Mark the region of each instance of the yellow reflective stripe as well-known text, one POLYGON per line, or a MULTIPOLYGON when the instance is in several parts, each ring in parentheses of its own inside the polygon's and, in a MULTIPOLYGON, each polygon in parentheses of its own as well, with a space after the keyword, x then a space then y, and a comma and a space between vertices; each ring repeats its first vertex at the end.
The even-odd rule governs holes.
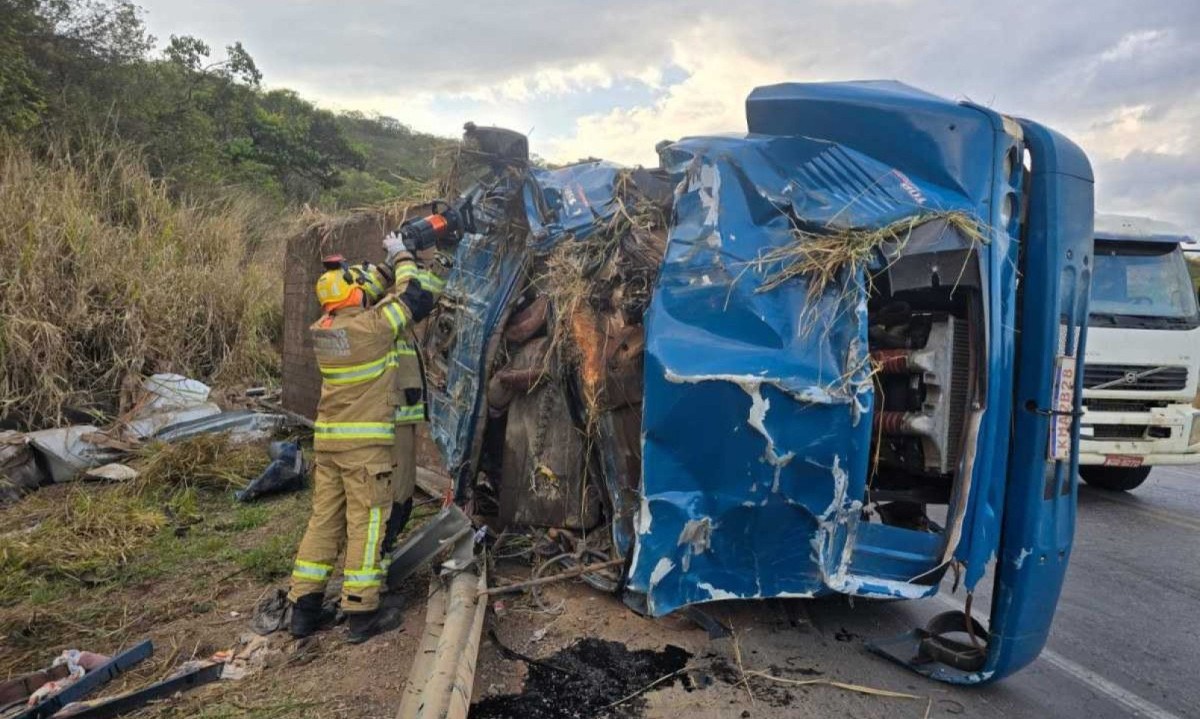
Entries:
POLYGON ((394 429, 391 424, 369 422, 365 423, 345 422, 316 422, 314 426, 314 434, 315 438, 335 440, 384 439, 394 439, 394 429))
POLYGON ((375 566, 378 549, 380 528, 382 523, 381 507, 371 507, 369 514, 369 519, 365 541, 362 567, 357 570, 345 572, 343 586, 351 588, 366 588, 380 585, 384 572, 375 566))
POLYGON ((382 581, 380 577, 375 579, 365 580, 347 580, 343 582, 343 586, 347 588, 364 588, 377 587, 382 585, 382 581))
POLYGON ((416 279, 421 283, 422 287, 435 294, 441 293, 445 285, 445 281, 432 272, 427 270, 420 270, 415 274, 416 279))
POLYGON ((324 582, 329 576, 332 571, 332 566, 298 560, 296 560, 292 573, 292 577, 299 580, 306 581, 324 582))
POLYGON ((358 570, 344 573, 344 577, 347 583, 352 582, 363 582, 376 581, 384 576, 383 570, 377 569, 366 571, 360 571, 358 570))
POLYGON ((385 357, 369 362, 355 365, 340 367, 319 367, 324 381, 333 384, 351 384, 378 378, 391 366, 395 364, 395 353, 390 351, 385 357))
POLYGON ((395 422, 399 424, 403 423, 423 421, 425 417, 425 407, 424 403, 417 403, 417 404, 401 407, 396 410, 395 417, 395 422))
POLYGON ((407 324, 406 318, 402 310, 393 302, 389 302, 383 306, 383 312, 393 331, 393 336, 397 338, 407 324))
POLYGON ((361 572, 371 572, 375 571, 375 560, 379 542, 379 532, 381 520, 381 509, 373 506, 370 510, 370 517, 368 527, 366 543, 364 547, 364 554, 361 572))
POLYGON ((292 572, 291 577, 296 580, 319 583, 323 583, 327 581, 329 575, 318 575, 311 573, 311 570, 303 570, 295 567, 292 572))
POLYGON ((333 567, 332 565, 306 561, 297 559, 294 565, 312 569, 321 570, 332 573, 333 567))
POLYGON ((402 266, 397 266, 395 269, 395 282, 405 281, 414 277, 418 274, 419 271, 416 265, 412 263, 407 263, 402 266))
POLYGON ((416 356, 417 352, 414 345, 402 339, 396 341, 394 349, 395 356, 416 356))

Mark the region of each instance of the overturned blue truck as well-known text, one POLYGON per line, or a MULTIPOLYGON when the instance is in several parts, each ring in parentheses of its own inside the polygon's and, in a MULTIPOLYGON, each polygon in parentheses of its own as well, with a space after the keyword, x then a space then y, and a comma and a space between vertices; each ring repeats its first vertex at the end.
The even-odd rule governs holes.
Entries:
POLYGON ((525 137, 502 129, 467 127, 462 158, 477 170, 456 201, 470 208, 471 231, 445 252, 451 268, 445 295, 423 333, 432 434, 463 502, 499 524, 573 528, 601 538, 595 551, 624 559, 618 590, 629 605, 654 617, 715 600, 843 595, 909 599, 933 596, 945 582, 972 594, 984 577, 992 581, 990 616, 949 612, 905 636, 879 639, 873 649, 937 680, 967 684, 995 681, 1034 661, 1046 641, 1073 543, 1080 386, 1076 362, 1085 350, 1094 186, 1089 162, 1077 145, 1042 125, 891 82, 774 85, 756 89, 746 101, 748 133, 660 143, 658 168, 633 170, 594 160, 552 170, 530 165, 525 137))

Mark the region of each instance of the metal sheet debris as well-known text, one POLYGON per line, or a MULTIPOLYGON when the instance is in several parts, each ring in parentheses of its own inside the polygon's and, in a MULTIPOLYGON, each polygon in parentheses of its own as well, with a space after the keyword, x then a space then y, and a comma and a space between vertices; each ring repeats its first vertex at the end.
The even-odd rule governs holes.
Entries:
POLYGON ((247 442, 265 438, 283 426, 286 419, 281 415, 260 413, 249 410, 234 410, 174 424, 155 433, 152 438, 159 441, 172 442, 203 434, 228 433, 234 441, 242 441, 247 442))

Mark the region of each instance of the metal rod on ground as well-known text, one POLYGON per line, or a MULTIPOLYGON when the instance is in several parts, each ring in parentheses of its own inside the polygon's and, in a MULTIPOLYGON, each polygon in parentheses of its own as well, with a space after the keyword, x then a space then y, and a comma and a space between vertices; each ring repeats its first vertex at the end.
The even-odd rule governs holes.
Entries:
POLYGON ((266 400, 260 399, 257 404, 275 413, 283 415, 295 423, 310 429, 315 429, 315 424, 313 420, 305 416, 286 409, 277 403, 266 400))
POLYGON ((591 573, 618 566, 624 564, 624 559, 618 559, 579 567, 554 575, 501 586, 492 587, 485 590, 480 594, 493 595, 502 594, 520 591, 531 587, 538 586, 591 573))

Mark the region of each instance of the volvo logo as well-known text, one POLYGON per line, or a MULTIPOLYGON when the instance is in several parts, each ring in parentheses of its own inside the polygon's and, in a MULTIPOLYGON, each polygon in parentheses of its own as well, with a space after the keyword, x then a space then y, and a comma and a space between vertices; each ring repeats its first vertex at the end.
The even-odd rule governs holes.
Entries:
POLYGON ((1123 375, 1122 381, 1124 384, 1131 385, 1136 384, 1139 378, 1141 373, 1136 372, 1132 371, 1128 371, 1123 375))

